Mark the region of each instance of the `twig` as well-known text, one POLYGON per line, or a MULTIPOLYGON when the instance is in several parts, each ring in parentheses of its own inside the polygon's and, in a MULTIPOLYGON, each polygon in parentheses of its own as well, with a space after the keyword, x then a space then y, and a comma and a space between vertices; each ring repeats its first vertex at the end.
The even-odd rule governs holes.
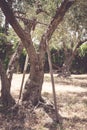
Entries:
MULTIPOLYGON (((16 18, 17 18, 23 21, 23 22, 27 22, 27 23, 31 21, 32 22, 36 19, 27 19, 23 17, 19 16, 16 16, 16 18)), ((36 24, 41 24, 47 26, 49 25, 38 21, 36 21, 36 24)))

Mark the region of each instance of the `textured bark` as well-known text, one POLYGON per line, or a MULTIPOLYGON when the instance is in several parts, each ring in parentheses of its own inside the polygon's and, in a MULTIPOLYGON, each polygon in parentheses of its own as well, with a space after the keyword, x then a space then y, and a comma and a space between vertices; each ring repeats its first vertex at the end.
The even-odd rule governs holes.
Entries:
MULTIPOLYGON (((8 35, 9 24, 6 18, 5 19, 5 34, 8 35)), ((8 3, 11 8, 12 6, 12 0, 8 0, 8 3)))
POLYGON ((40 63, 39 56, 38 54, 38 61, 34 62, 36 63, 31 64, 30 71, 30 75, 25 85, 25 87, 23 97, 23 101, 26 100, 31 100, 34 105, 36 105, 39 101, 41 98, 41 93, 42 87, 44 76, 44 65, 42 61, 40 63))
POLYGON ((9 91, 9 83, 4 69, 2 63, 0 59, 0 68, 1 82, 1 100, 3 104, 7 106, 15 104, 15 101, 12 97, 9 91))

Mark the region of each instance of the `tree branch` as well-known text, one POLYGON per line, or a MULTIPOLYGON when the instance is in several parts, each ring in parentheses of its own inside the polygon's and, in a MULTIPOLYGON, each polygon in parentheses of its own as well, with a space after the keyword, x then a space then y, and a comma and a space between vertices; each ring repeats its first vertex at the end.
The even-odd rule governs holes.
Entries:
POLYGON ((33 20, 31 19, 27 19, 23 17, 19 16, 17 16, 15 17, 23 21, 24 25, 26 23, 30 23, 30 20, 33 24, 33 22, 36 22, 36 25, 37 24, 41 24, 47 26, 49 25, 44 23, 43 23, 36 20, 36 21, 35 20, 34 18, 33 20))
POLYGON ((23 29, 20 25, 16 19, 12 10, 8 4, 9 3, 4 0, 0 0, 0 6, 3 12, 6 17, 6 18, 10 24, 13 28, 16 33, 19 37, 21 39, 22 43, 26 49, 29 56, 31 56, 30 59, 31 62, 35 61, 36 57, 37 58, 35 49, 32 43, 31 37, 30 37, 29 33, 28 33, 24 30, 23 29))
POLYGON ((45 51, 46 51, 46 40, 49 41, 50 40, 53 33, 56 29, 57 27, 63 19, 64 16, 67 11, 71 6, 73 4, 75 0, 64 0, 61 4, 61 5, 57 10, 55 15, 49 25, 46 31, 42 36, 40 44, 40 52, 45 51))

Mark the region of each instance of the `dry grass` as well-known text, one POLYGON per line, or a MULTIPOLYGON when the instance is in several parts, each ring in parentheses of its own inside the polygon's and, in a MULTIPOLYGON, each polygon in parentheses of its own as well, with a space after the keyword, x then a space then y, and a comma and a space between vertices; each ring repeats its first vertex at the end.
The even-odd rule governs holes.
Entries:
MULTIPOLYGON (((87 130, 87 75, 72 75, 71 77, 67 78, 60 78, 56 76, 58 75, 54 75, 55 80, 56 96, 58 106, 59 114, 61 115, 62 119, 61 125, 54 120, 56 120, 55 115, 55 111, 49 106, 44 107, 41 105, 32 111, 31 108, 26 107, 28 108, 22 106, 20 110, 17 114, 13 115, 12 113, 4 113, 0 114, 0 130, 87 130)), ((50 81, 50 77, 47 73, 45 76, 45 82, 43 86, 42 95, 48 100, 52 103, 53 103, 53 98, 51 85, 50 81)), ((17 100, 19 92, 20 89, 21 77, 22 79, 21 75, 14 75, 12 86, 14 86, 12 89, 12 94, 17 100)), ((27 74, 26 77, 27 79, 27 74)))

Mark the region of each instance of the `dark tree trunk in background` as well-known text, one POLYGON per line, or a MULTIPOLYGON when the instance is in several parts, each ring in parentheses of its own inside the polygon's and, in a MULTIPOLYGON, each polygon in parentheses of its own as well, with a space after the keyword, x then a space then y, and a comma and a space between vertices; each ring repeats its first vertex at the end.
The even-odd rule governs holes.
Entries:
MULTIPOLYGON (((60 76, 62 76, 66 77, 71 75, 70 69, 73 61, 77 53, 78 48, 84 43, 87 42, 87 39, 82 40, 81 42, 81 40, 77 43, 74 49, 75 50, 71 50, 71 53, 68 53, 66 49, 65 52, 65 59, 64 63, 62 67, 62 73, 58 75, 60 76)), ((66 48, 66 47, 65 46, 65 48, 66 48)))
POLYGON ((69 60, 66 60, 63 65, 61 69, 63 71, 58 75, 61 76, 66 77, 71 75, 70 69, 72 62, 73 58, 71 59, 70 57, 69 60))
POLYGON ((2 64, 1 59, 0 61, 0 69, 1 83, 1 100, 3 104, 7 106, 15 104, 15 102, 10 93, 9 89, 9 85, 10 85, 7 78, 5 71, 2 64))

